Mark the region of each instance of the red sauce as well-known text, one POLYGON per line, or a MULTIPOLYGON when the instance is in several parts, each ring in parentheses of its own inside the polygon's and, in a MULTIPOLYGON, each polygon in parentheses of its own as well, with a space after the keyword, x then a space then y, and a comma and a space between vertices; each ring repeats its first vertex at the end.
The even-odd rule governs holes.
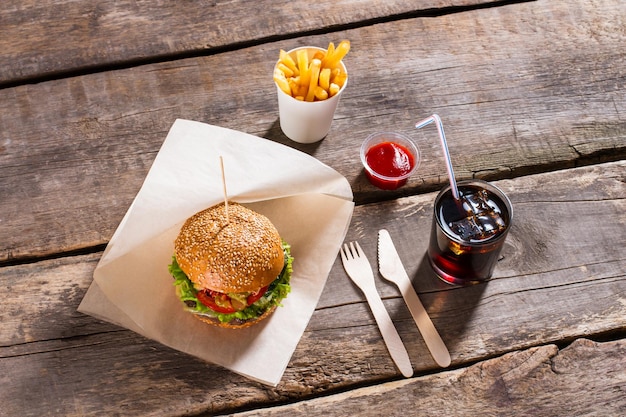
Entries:
MULTIPOLYGON (((383 142, 375 145, 368 149, 365 156, 366 161, 369 167, 378 174, 385 177, 396 178, 405 175, 411 171, 415 164, 415 159, 413 154, 405 147, 399 144, 392 142, 383 142)), ((372 184, 382 189, 392 190, 397 188, 406 183, 408 179, 394 179, 390 180, 376 177, 366 170, 366 174, 372 184)))

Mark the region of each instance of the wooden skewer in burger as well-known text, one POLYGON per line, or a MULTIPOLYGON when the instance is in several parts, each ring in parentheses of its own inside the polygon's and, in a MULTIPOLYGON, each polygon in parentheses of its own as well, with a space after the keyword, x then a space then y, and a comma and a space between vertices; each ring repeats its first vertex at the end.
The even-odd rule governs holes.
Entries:
POLYGON ((277 230, 268 218, 239 204, 228 201, 223 168, 223 161, 220 156, 224 189, 224 202, 196 213, 184 223, 174 244, 174 255, 169 270, 175 279, 177 293, 185 309, 204 322, 222 327, 233 328, 249 327, 269 316, 289 293, 292 262, 289 245, 282 240, 277 230))

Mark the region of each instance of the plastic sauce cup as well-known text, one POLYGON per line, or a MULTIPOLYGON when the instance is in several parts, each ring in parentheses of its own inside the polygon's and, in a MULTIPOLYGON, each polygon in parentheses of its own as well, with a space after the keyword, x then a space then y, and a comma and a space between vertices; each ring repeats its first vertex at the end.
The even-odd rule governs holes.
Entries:
POLYGON ((370 182, 375 186, 381 189, 388 190, 394 190, 404 185, 419 165, 420 161, 420 154, 418 149, 412 140, 401 134, 394 132, 381 132, 373 134, 366 138, 361 147, 360 152, 361 161, 365 169, 365 173, 370 182))

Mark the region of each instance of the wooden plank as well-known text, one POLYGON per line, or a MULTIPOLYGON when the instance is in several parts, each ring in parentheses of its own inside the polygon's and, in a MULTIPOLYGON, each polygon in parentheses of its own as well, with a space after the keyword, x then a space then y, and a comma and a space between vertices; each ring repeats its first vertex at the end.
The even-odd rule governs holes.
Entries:
MULTIPOLYGON (((127 414, 224 413, 266 404, 300 400, 304 397, 401 378, 389 356, 364 299, 336 262, 317 308, 279 386, 273 390, 170 349, 127 331, 82 315, 75 310, 89 285, 99 254, 91 254, 0 268, 0 296, 4 301, 0 316, 0 387, 0 402, 6 411, 29 410, 19 415, 89 415, 115 413, 121 406, 127 414)), ((626 226, 626 193, 623 175, 624 161, 497 182, 512 197, 516 219, 494 279, 485 285, 457 289, 439 282, 422 259, 430 225, 429 209, 435 193, 357 207, 347 239, 358 239, 371 259, 375 260, 375 233, 381 226, 389 229, 421 299, 450 350, 455 368, 518 350, 585 337, 623 337, 626 330, 626 306, 623 301, 626 285, 626 264, 621 247, 626 226)), ((377 279, 378 288, 406 346, 417 375, 430 373, 437 368, 395 287, 377 279)), ((602 387, 604 374, 589 372, 583 381, 588 385, 602 387)), ((615 361, 606 364, 615 370, 615 361)))
POLYGON ((412 415, 446 416, 455 415, 536 415, 549 416, 572 415, 623 415, 626 411, 626 398, 623 394, 626 387, 623 359, 626 354, 626 340, 602 343, 597 343, 584 339, 579 339, 560 351, 554 344, 515 352, 461 369, 412 379, 392 382, 283 406, 232 414, 233 417, 260 416, 274 417, 285 416, 373 415, 399 415, 409 410, 412 415))
POLYGON ((337 26, 353 25, 365 21, 381 19, 428 10, 497 3, 492 0, 424 0, 418 3, 402 0, 381 2, 375 1, 317 1, 314 8, 309 1, 287 0, 266 2, 232 1, 189 1, 181 2, 124 0, 115 2, 58 0, 44 2, 13 0, 4 0, 0 15, 0 84, 20 82, 35 77, 48 77, 75 71, 93 70, 101 66, 126 65, 143 61, 154 61, 182 55, 207 54, 244 44, 259 43, 266 39, 280 37, 293 37, 302 32, 336 30, 337 26))
POLYGON ((283 137, 278 124, 274 87, 269 75, 278 50, 304 43, 326 44, 329 35, 311 36, 210 56, 107 72, 0 90, 0 256, 0 262, 46 255, 106 244, 136 194, 170 126, 177 117, 198 120, 254 134, 301 149, 341 172, 351 183, 357 204, 438 189, 447 181, 434 129, 430 127, 415 132, 412 123, 436 111, 443 118, 458 177, 502 178, 625 157, 626 99, 621 88, 625 81, 623 10, 620 0, 604 0, 595 4, 540 1, 429 18, 408 19, 333 33, 332 40, 350 38, 354 45, 346 61, 352 78, 340 105, 332 130, 324 141, 311 145, 298 145, 283 137), (367 183, 358 160, 359 144, 370 132, 389 129, 411 134, 422 150, 422 163, 416 175, 398 192, 381 192, 367 183))

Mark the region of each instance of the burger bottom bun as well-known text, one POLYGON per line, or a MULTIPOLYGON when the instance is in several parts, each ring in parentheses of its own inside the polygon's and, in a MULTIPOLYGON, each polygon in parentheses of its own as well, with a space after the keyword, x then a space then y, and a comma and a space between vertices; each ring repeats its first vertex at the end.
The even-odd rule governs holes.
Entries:
POLYGON ((277 306, 273 306, 266 311, 258 317, 253 319, 249 319, 242 322, 237 320, 234 320, 230 322, 222 322, 218 319, 200 315, 194 314, 196 318, 208 324, 223 328, 238 329, 249 327, 265 319, 275 311, 276 307, 277 306))

